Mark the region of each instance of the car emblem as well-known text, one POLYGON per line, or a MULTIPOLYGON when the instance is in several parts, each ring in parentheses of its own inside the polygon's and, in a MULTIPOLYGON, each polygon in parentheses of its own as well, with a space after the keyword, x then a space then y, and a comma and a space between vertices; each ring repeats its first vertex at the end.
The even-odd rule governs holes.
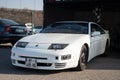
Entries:
POLYGON ((37 45, 39 44, 35 45, 37 47, 40 45, 37 45))

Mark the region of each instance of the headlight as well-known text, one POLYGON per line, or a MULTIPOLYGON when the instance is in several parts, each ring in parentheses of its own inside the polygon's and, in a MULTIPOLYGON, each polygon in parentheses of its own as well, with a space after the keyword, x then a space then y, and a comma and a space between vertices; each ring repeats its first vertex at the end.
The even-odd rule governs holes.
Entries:
POLYGON ((16 47, 25 48, 27 46, 28 42, 18 42, 16 45, 16 47))
POLYGON ((51 44, 49 48, 47 49, 53 49, 58 50, 63 49, 69 44, 51 44))

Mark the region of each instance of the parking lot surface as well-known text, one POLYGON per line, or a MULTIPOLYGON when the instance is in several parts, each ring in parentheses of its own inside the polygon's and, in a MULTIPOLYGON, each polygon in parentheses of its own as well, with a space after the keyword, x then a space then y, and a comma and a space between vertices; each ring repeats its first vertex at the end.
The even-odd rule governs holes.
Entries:
POLYGON ((110 51, 110 55, 107 57, 101 57, 99 56, 95 58, 88 63, 88 66, 86 70, 84 71, 76 71, 73 69, 64 70, 56 71, 39 70, 34 70, 30 69, 20 68, 12 66, 10 58, 11 47, 12 48, 10 44, 4 44, 6 45, 2 44, 4 45, 0 45, 0 80, 120 80, 120 55, 119 51, 110 51))

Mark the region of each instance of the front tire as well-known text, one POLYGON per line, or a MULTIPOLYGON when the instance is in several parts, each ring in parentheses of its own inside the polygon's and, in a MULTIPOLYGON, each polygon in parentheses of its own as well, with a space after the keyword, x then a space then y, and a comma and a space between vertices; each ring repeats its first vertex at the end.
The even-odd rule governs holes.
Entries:
POLYGON ((83 46, 81 50, 80 57, 78 63, 77 69, 78 71, 82 71, 85 70, 85 69, 87 65, 88 55, 88 51, 86 46, 83 46))

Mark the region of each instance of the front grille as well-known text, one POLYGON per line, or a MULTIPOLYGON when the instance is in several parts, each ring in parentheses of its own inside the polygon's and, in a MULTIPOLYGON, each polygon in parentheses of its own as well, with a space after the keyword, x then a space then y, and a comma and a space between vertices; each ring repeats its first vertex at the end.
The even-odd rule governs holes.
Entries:
POLYGON ((22 58, 31 58, 38 59, 47 60, 47 58, 39 57, 31 57, 23 56, 19 56, 22 58))

